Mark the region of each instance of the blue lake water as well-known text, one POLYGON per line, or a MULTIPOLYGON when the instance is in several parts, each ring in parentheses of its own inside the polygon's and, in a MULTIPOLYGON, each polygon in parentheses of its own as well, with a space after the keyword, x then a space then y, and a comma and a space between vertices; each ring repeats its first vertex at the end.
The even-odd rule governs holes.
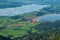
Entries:
POLYGON ((51 21, 60 20, 60 14, 50 14, 48 15, 47 15, 36 18, 37 21, 51 21))
POLYGON ((32 4, 30 5, 25 5, 20 7, 10 8, 0 9, 0 16, 11 16, 21 14, 30 12, 35 11, 40 11, 38 10, 48 6, 50 5, 42 5, 32 4))

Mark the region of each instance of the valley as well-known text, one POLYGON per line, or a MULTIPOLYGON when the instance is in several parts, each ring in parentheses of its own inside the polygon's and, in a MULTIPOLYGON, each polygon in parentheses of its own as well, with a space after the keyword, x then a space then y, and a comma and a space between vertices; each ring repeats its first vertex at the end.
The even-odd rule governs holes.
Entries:
MULTIPOLYGON (((53 20, 49 17, 53 16, 53 14, 60 15, 60 6, 54 6, 50 5, 52 6, 41 8, 43 9, 39 9, 39 11, 34 11, 25 13, 12 16, 0 16, 0 39, 3 40, 60 40, 60 19, 51 21, 46 20, 47 21, 41 20, 37 21, 39 20, 33 20, 36 18, 42 19, 38 17, 42 17, 46 15, 49 16, 47 15, 52 15, 48 17, 49 19, 50 20, 50 19, 53 20)), ((56 17, 57 18, 60 16, 56 17)), ((18 10, 18 12, 19 12, 19 11, 18 10)), ((1 12, 0 11, 0 13, 1 13, 1 12)), ((13 13, 14 13, 14 12, 13 11, 13 13)), ((54 17, 55 17, 55 16, 54 15, 54 17)))

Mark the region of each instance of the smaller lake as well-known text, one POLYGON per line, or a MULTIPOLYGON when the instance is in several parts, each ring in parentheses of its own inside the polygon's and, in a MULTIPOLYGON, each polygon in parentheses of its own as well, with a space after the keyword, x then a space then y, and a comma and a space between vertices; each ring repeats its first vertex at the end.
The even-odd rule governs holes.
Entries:
POLYGON ((42 5, 32 4, 30 5, 25 5, 20 7, 10 8, 0 9, 0 16, 12 16, 20 14, 26 13, 34 11, 39 11, 39 9, 41 9, 50 5, 42 5))
POLYGON ((51 21, 60 20, 60 14, 48 14, 50 15, 45 15, 40 17, 35 20, 39 21, 51 21))

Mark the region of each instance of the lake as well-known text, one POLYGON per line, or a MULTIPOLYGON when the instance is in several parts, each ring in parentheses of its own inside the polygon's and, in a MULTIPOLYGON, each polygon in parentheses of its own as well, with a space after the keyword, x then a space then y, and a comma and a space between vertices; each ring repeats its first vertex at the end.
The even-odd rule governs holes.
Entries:
POLYGON ((30 5, 25 5, 20 7, 8 8, 0 9, 0 16, 12 16, 25 13, 36 11, 40 11, 38 10, 48 6, 50 5, 42 5, 32 4, 30 5))
POLYGON ((60 20, 60 14, 50 14, 46 15, 36 18, 37 21, 46 21, 44 22, 48 21, 51 21, 60 20))

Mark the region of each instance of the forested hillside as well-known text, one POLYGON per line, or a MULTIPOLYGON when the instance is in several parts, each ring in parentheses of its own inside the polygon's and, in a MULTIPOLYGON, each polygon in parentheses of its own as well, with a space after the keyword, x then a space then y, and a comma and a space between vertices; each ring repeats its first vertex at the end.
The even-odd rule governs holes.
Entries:
POLYGON ((42 9, 39 10, 41 11, 37 11, 26 13, 13 16, 0 16, 0 39, 3 40, 60 40, 60 20, 53 21, 49 22, 48 21, 46 22, 43 21, 39 22, 41 21, 37 22, 36 20, 32 20, 34 19, 45 15, 52 14, 60 14, 60 6, 49 6, 51 7, 46 7, 42 9))

